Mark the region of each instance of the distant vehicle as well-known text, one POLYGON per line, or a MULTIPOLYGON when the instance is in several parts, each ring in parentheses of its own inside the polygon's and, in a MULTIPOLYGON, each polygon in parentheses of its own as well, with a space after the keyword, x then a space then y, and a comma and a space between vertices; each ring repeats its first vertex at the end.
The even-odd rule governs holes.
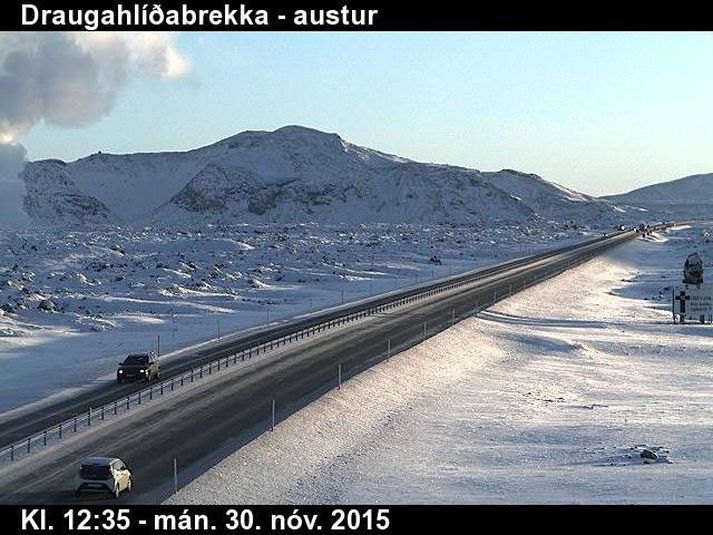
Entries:
POLYGON ((117 372, 117 382, 122 383, 128 380, 132 380, 141 379, 147 382, 160 379, 160 365, 157 356, 153 353, 132 354, 128 355, 124 361, 120 363, 117 372))
POLYGON ((626 230, 626 226, 622 224, 623 225, 619 225, 618 230, 620 231, 624 231, 626 230))
POLYGON ((646 232, 648 228, 648 226, 647 224, 642 222, 642 223, 639 224, 638 229, 639 232, 646 232))
POLYGON ((108 457, 91 457, 82 461, 74 482, 74 493, 77 498, 83 492, 91 492, 108 493, 118 499, 122 491, 131 491, 133 484, 131 471, 121 459, 108 457))

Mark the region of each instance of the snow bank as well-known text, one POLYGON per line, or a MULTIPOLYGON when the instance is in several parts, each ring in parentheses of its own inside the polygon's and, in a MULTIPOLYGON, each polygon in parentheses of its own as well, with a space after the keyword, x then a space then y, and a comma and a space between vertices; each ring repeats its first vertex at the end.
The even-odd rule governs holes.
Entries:
POLYGON ((695 228, 665 237, 636 242, 520 294, 357 377, 279 424, 275 432, 261 436, 180 491, 169 503, 340 502, 551 503, 709 503, 713 498, 713 454, 709 443, 713 408, 710 326, 672 325, 668 311, 667 288, 679 278, 680 264, 691 246, 707 247, 695 228))

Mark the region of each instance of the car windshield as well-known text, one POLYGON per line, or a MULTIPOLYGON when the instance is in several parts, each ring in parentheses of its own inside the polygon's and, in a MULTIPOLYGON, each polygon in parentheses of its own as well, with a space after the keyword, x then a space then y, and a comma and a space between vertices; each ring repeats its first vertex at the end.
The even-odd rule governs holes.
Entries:
POLYGON ((143 364, 144 364, 148 363, 148 359, 149 360, 147 355, 130 355, 125 359, 124 364, 132 365, 143 364))
POLYGON ((106 465, 82 465, 80 469, 80 474, 82 478, 87 479, 106 479, 112 476, 110 466, 106 465))

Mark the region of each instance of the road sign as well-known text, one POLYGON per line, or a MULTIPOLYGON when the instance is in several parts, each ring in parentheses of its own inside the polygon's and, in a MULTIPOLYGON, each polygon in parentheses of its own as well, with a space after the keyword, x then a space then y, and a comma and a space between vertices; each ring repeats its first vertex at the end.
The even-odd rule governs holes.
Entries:
POLYGON ((675 287, 672 292, 672 302, 674 321, 677 319, 682 322, 689 321, 703 322, 713 322, 713 285, 709 284, 704 284, 696 285, 686 284, 684 285, 675 287))

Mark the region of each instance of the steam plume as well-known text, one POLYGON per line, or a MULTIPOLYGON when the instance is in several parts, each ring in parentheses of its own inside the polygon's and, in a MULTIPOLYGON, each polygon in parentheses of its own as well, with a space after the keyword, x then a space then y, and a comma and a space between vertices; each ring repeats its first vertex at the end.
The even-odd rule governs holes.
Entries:
POLYGON ((175 78, 184 75, 190 66, 187 61, 174 47, 172 35, 163 33, 106 33, 55 32, 51 33, 0 33, 0 208, 5 212, 0 221, 7 220, 9 214, 21 211, 24 186, 17 176, 24 163, 25 149, 14 142, 18 136, 25 133, 42 120, 51 125, 68 128, 83 127, 102 118, 110 112, 120 91, 132 77, 144 75, 166 78, 175 78))

